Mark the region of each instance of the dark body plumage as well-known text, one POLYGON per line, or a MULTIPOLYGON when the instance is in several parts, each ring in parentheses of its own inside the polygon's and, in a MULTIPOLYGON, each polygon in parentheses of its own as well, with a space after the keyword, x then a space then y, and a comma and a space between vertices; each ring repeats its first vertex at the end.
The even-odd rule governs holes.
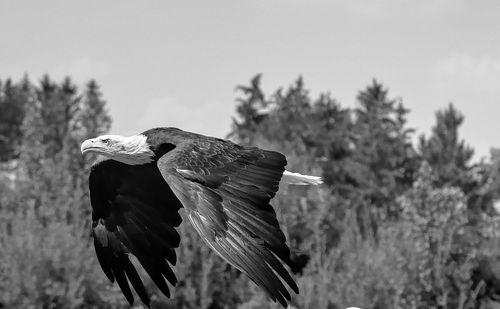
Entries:
POLYGON ((97 256, 103 270, 111 281, 116 280, 128 301, 134 302, 128 280, 143 302, 149 306, 150 299, 135 268, 127 257, 128 252, 135 255, 153 281, 166 296, 170 296, 165 279, 175 286, 177 280, 170 266, 176 263, 175 249, 179 246, 180 238, 175 228, 182 222, 178 211, 182 206, 187 210, 187 216, 204 241, 225 260, 249 276, 253 281, 264 289, 272 299, 286 306, 291 297, 282 280, 298 294, 298 287, 281 262, 293 266, 284 235, 279 226, 275 212, 269 203, 276 192, 286 164, 286 158, 280 153, 242 146, 223 140, 187 132, 173 128, 156 128, 143 133, 155 155, 153 162, 140 165, 129 165, 108 159, 95 164, 92 168, 89 180, 92 209, 92 228, 97 256))

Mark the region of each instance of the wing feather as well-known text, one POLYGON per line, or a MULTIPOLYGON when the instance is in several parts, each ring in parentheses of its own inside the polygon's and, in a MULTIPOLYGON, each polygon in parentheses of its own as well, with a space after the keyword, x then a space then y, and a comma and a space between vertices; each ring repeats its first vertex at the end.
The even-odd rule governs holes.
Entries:
POLYGON ((177 210, 182 206, 162 177, 155 165, 132 166, 109 160, 105 160, 93 166, 89 180, 92 209, 92 232, 97 258, 104 272, 111 282, 116 280, 126 299, 132 306, 134 298, 129 282, 143 303, 150 307, 150 298, 135 267, 128 258, 128 254, 134 254, 160 291, 169 298, 170 292, 166 280, 174 285, 178 282, 170 266, 176 263, 175 248, 179 246, 180 238, 175 228, 182 222, 177 210))
POLYGON ((281 230, 274 210, 269 203, 276 193, 287 161, 280 153, 252 148, 242 147, 229 142, 204 137, 176 145, 175 149, 162 156, 157 163, 161 174, 188 212, 188 218, 205 242, 218 254, 228 262, 249 276, 254 282, 265 290, 272 300, 277 301, 286 307, 287 303, 291 298, 285 283, 298 294, 298 287, 282 262, 291 266, 290 251, 287 245, 285 236, 281 230))

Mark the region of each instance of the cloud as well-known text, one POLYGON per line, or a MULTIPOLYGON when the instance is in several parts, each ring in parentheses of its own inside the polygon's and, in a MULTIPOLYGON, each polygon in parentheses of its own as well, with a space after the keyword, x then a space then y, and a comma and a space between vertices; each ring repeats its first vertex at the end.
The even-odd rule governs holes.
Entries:
POLYGON ((85 56, 82 56, 67 64, 63 64, 56 67, 53 72, 53 75, 59 78, 63 77, 68 76, 77 82, 85 82, 91 79, 101 79, 105 77, 109 74, 110 70, 109 64, 95 60, 85 56))
POLYGON ((438 61, 434 67, 434 72, 436 83, 440 86, 465 87, 476 90, 485 91, 500 91, 499 83, 500 79, 500 52, 496 55, 473 55, 465 53, 453 53, 448 56, 438 61))

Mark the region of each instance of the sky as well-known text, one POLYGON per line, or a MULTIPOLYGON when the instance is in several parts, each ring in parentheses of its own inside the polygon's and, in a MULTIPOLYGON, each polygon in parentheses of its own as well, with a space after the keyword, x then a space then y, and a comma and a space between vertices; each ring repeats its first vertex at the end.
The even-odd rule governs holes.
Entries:
POLYGON ((500 147, 500 41, 500 1, 430 0, 298 0, 124 1, 45 1, 0 0, 0 79, 12 78, 18 81, 25 73, 36 82, 45 72, 58 81, 69 74, 80 86, 93 77, 99 82, 113 120, 112 134, 132 135, 156 126, 174 126, 187 130, 224 138, 229 131, 235 112, 236 85, 246 85, 255 74, 263 73, 262 87, 268 95, 280 87, 287 87, 301 75, 313 98, 324 92, 329 92, 346 107, 356 107, 356 94, 375 78, 388 87, 390 98, 402 98, 404 105, 410 109, 409 124, 419 133, 428 134, 435 121, 435 112, 452 102, 466 117, 460 134, 476 151, 476 159, 488 156, 490 147, 500 147))

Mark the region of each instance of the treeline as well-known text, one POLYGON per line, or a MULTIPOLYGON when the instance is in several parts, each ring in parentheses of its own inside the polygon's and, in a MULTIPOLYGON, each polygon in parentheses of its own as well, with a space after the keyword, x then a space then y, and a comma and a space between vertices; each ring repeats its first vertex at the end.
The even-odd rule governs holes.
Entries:
MULTIPOLYGON (((368 308, 498 308, 500 296, 500 218, 495 206, 500 190, 500 151, 493 150, 488 161, 472 164, 473 150, 458 134, 465 117, 451 104, 436 113, 436 121, 429 136, 415 137, 414 130, 407 125, 408 110, 401 99, 391 98, 386 87, 375 80, 358 93, 356 108, 345 108, 328 93, 312 99, 301 78, 287 88, 267 95, 262 91, 259 74, 247 85, 238 87, 237 114, 228 137, 239 143, 276 150, 288 155, 288 169, 323 176, 326 184, 316 188, 282 187, 273 202, 290 245, 293 257, 301 265, 294 271, 301 293, 293 298, 293 306, 300 308, 342 308, 353 306, 368 308)), ((68 78, 59 83, 45 76, 36 84, 25 78, 18 82, 0 81, 0 302, 4 307, 41 308, 127 308, 126 303, 117 286, 109 284, 99 267, 91 244, 87 176, 93 158, 82 158, 79 152, 80 141, 109 131, 111 121, 98 85, 93 80, 80 89, 68 78)), ((153 298, 153 308, 278 308, 250 280, 222 261, 202 244, 189 224, 182 224, 179 230, 182 240, 175 269, 179 282, 170 300, 160 296, 150 281, 146 282, 157 296, 153 298)))

